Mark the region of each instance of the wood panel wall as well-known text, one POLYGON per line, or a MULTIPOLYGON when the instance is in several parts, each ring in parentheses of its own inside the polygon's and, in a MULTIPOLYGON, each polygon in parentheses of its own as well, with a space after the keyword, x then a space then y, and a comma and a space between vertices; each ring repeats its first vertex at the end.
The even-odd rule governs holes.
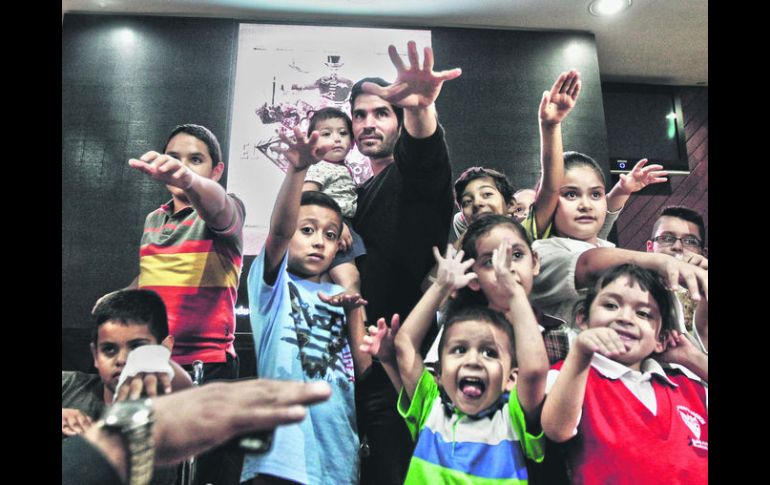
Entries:
POLYGON ((631 197, 616 224, 619 247, 642 251, 646 250, 646 241, 650 238, 653 225, 663 207, 671 205, 682 205, 697 211, 703 216, 706 229, 706 245, 708 243, 708 88, 687 88, 680 89, 689 168, 691 172, 689 175, 671 175, 668 183, 650 187, 631 197))

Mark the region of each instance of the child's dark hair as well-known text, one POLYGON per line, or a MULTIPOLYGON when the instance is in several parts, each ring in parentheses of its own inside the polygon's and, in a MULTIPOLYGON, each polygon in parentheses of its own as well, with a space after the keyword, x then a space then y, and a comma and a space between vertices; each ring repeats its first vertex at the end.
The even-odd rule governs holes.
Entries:
MULTIPOLYGON (((479 218, 469 225, 466 231, 461 238, 461 248, 464 252, 464 260, 478 257, 477 247, 477 243, 480 238, 487 235, 496 227, 505 225, 511 227, 526 243, 531 252, 531 243, 527 237, 526 231, 520 223, 508 216, 495 214, 487 214, 479 218)), ((450 312, 454 309, 461 308, 470 305, 488 305, 488 300, 482 291, 475 291, 466 286, 459 290, 454 298, 450 299, 447 307, 450 312)))
POLYGON ((326 107, 315 112, 309 122, 307 133, 308 137, 315 130, 318 122, 331 119, 341 119, 345 121, 348 132, 352 139, 352 120, 346 113, 336 108, 330 107, 326 107))
POLYGON ((303 191, 301 197, 300 206, 310 205, 314 205, 328 208, 334 211, 342 218, 341 208, 335 200, 323 192, 317 191, 303 191))
POLYGON ((512 366, 516 368, 515 342, 514 333, 511 323, 507 320, 503 314, 490 309, 484 305, 471 305, 446 312, 444 317, 443 330, 439 343, 438 350, 439 359, 438 364, 438 369, 441 369, 441 356, 446 343, 449 328, 455 324, 471 320, 480 321, 487 323, 502 330, 508 337, 509 341, 509 345, 508 349, 512 360, 512 366))
POLYGON ((689 208, 682 206, 668 206, 662 210, 658 218, 653 227, 652 235, 654 236, 659 226, 661 217, 666 216, 678 218, 694 224, 698 227, 702 244, 702 247, 705 242, 706 236, 705 224, 702 217, 699 213, 689 208))
POLYGON ((651 271, 632 264, 622 264, 608 269, 599 277, 597 283, 589 287, 585 298, 577 304, 576 311, 588 319, 591 305, 601 290, 614 281, 622 277, 626 277, 633 283, 639 286, 642 290, 650 293, 657 304, 661 317, 661 326, 659 334, 663 339, 669 331, 677 328, 676 321, 676 316, 672 299, 673 294, 669 291, 657 273, 651 271))
MULTIPOLYGON (((355 108, 355 101, 358 96, 362 94, 367 94, 362 91, 362 84, 366 82, 371 82, 382 87, 387 87, 392 84, 379 77, 368 77, 360 80, 353 85, 350 96, 350 101, 351 113, 353 113, 355 108)), ((401 127, 403 123, 403 108, 402 108, 391 103, 389 103, 395 114, 397 119, 398 126, 401 127)))
POLYGON ((564 163, 564 169, 565 173, 573 167, 585 166, 594 170, 599 178, 602 180, 604 186, 606 187, 606 177, 601 167, 594 159, 587 155, 576 151, 568 151, 563 153, 564 163))
POLYGON ((97 304, 92 313, 95 323, 92 334, 92 343, 97 344, 98 328, 107 321, 114 321, 126 324, 134 324, 147 325, 151 333, 159 343, 168 336, 169 332, 166 308, 164 303, 157 293, 151 290, 139 289, 132 289, 128 290, 120 290, 107 295, 97 304))
POLYGON ((493 169, 477 166, 466 168, 457 179, 454 184, 454 189, 455 199, 458 207, 462 208, 462 196, 465 189, 471 181, 482 178, 488 178, 492 179, 507 205, 511 204, 514 193, 512 185, 506 176, 502 173, 493 169))
POLYGON ((212 160, 212 168, 217 166, 222 160, 222 153, 219 142, 214 134, 207 128, 203 126, 194 124, 184 124, 174 128, 168 137, 165 146, 166 148, 173 137, 180 133, 184 133, 192 136, 202 141, 207 147, 212 160))
POLYGON ((520 223, 506 215, 494 214, 488 214, 479 218, 470 224, 461 239, 461 248, 465 254, 465 259, 477 258, 478 254, 476 248, 476 244, 481 237, 490 233, 495 227, 503 225, 509 225, 525 242, 531 251, 531 243, 527 237, 526 231, 520 223))

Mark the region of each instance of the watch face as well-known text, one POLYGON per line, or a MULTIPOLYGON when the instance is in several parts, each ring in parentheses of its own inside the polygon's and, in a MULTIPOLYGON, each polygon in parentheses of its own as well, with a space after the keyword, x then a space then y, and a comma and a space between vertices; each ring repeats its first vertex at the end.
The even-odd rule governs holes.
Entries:
POLYGON ((129 427, 128 428, 145 425, 151 420, 152 415, 151 400, 146 398, 146 400, 128 401, 122 401, 112 404, 108 409, 104 418, 105 424, 108 426, 129 427))

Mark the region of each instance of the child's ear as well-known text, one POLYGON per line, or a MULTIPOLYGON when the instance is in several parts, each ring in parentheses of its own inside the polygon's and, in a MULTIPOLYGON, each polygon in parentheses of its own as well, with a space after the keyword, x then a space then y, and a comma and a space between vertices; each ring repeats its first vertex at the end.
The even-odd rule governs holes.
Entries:
POLYGON ((165 347, 170 351, 173 351, 174 339, 173 335, 169 335, 162 340, 160 344, 161 345, 165 347))
POLYGON ((587 317, 584 312, 583 309, 581 309, 577 311, 575 318, 576 326, 582 330, 586 330, 588 326, 588 322, 587 317))
POLYGON ((223 162, 219 162, 212 170, 211 179, 215 181, 219 181, 223 173, 224 169, 224 164, 223 162))
POLYGON ((647 240, 646 243, 646 251, 649 252, 653 252, 653 243, 651 240, 647 240))
POLYGON ((540 270, 540 263, 538 255, 536 252, 532 251, 533 267, 532 274, 533 276, 537 276, 539 274, 540 270))
POLYGON ((507 381, 504 386, 505 390, 509 392, 513 390, 514 386, 516 383, 518 375, 518 367, 513 367, 510 372, 507 381))
POLYGON ((95 345, 93 342, 89 344, 90 348, 90 349, 94 363, 94 366, 97 367, 97 350, 95 345))
POLYGON ((659 354, 664 352, 667 348, 668 332, 661 332, 656 340, 654 348, 653 353, 659 354))

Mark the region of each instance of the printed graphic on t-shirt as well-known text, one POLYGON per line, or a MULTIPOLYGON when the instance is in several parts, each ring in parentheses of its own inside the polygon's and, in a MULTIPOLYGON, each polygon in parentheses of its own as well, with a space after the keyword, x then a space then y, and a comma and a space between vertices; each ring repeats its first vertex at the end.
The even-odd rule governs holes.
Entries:
POLYGON ((685 424, 693 434, 695 438, 691 438, 691 444, 692 446, 706 450, 708 449, 708 442, 700 440, 701 434, 701 426, 706 423, 705 419, 699 414, 682 405, 677 405, 677 410, 681 418, 685 424))
POLYGON ((293 322, 296 338, 284 337, 283 340, 299 347, 299 356, 303 370, 308 377, 313 379, 322 378, 330 382, 336 379, 339 386, 346 389, 349 382, 353 381, 352 357, 348 348, 343 326, 345 319, 342 310, 320 304, 311 305, 304 301, 296 286, 290 281, 288 284, 291 304, 291 312, 290 316, 293 322))

